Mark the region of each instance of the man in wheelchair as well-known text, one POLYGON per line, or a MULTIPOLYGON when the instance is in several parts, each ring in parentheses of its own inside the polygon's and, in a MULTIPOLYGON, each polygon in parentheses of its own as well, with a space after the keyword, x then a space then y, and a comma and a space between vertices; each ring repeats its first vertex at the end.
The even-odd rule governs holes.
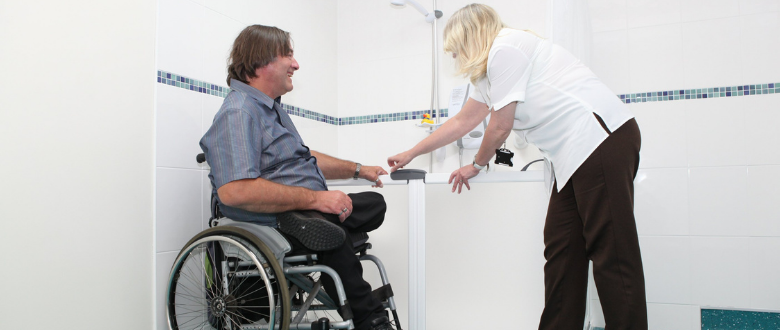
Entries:
MULTIPOLYGON (((309 149, 303 142, 288 114, 280 107, 280 97, 293 89, 292 76, 300 68, 294 57, 289 33, 274 27, 254 25, 244 29, 235 40, 230 56, 227 79, 231 90, 200 143, 211 169, 209 175, 213 194, 223 215, 233 220, 253 222, 278 228, 290 242, 294 251, 316 251, 319 263, 333 268, 341 279, 351 308, 356 329, 392 329, 382 305, 371 293, 371 287, 362 277, 363 270, 347 232, 368 232, 382 225, 386 208, 383 196, 372 192, 348 195, 340 191, 328 191, 325 179, 363 178, 376 183, 375 187, 383 187, 377 176, 388 173, 379 166, 366 166, 325 155, 309 149), (310 210, 306 212, 288 212, 297 210, 310 210)), ((323 285, 326 292, 336 292, 333 280, 323 275, 323 285)))

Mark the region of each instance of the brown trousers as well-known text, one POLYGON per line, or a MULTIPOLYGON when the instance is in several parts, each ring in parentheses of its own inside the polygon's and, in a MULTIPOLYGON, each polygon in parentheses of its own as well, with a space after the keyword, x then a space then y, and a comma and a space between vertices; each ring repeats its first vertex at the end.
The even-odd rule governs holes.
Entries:
POLYGON ((647 312, 643 269, 633 208, 633 181, 638 170, 641 139, 639 130, 635 120, 631 119, 610 135, 576 171, 559 193, 554 185, 550 199, 544 231, 545 254, 545 306, 539 326, 539 330, 578 330, 583 328, 586 305, 587 280, 589 260, 593 260, 593 272, 605 319, 607 330, 647 330, 647 312))

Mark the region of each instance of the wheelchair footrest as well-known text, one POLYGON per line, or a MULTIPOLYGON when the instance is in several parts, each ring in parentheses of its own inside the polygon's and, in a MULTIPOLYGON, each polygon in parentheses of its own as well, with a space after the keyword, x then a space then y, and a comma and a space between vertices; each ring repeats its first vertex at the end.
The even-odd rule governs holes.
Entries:
POLYGON ((372 292, 373 297, 379 301, 384 301, 391 297, 395 296, 394 295, 390 284, 387 284, 374 290, 372 292))

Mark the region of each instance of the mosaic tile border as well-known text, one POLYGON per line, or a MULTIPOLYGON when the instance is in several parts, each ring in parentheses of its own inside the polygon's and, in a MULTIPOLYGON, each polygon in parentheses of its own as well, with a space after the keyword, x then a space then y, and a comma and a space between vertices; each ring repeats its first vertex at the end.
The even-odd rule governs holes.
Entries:
MULTIPOLYGON (((423 114, 428 113, 428 110, 413 111, 359 116, 353 116, 340 118, 327 115, 286 104, 282 104, 282 108, 291 115, 339 126, 361 124, 390 122, 422 119, 423 114)), ((215 96, 222 97, 226 97, 230 90, 230 88, 201 81, 165 71, 157 70, 157 82, 168 85, 215 96)), ((448 109, 440 109, 440 117, 448 117, 448 109)), ((436 118, 435 113, 431 117, 436 118)))
POLYGON ((230 90, 230 88, 208 83, 172 73, 159 70, 157 72, 157 82, 160 83, 176 87, 182 88, 201 93, 222 97, 226 97, 230 90))
MULTIPOLYGON (((617 95, 624 104, 711 98, 747 96, 749 95, 780 94, 780 82, 774 83, 693 89, 674 90, 639 93, 623 94, 617 95)), ((426 110, 357 116, 353 116, 340 118, 327 115, 286 104, 281 105, 288 114, 338 126, 375 123, 379 123, 422 119, 422 115, 430 111, 426 110)), ((197 80, 165 71, 157 70, 157 82, 160 83, 214 96, 226 97, 231 88, 197 80)), ((448 117, 448 108, 439 110, 439 115, 444 118, 448 117)), ((431 116, 436 117, 435 113, 431 116)))
POLYGON ((674 90, 653 92, 625 94, 618 95, 621 100, 627 104, 634 103, 664 101, 696 99, 718 98, 723 97, 731 97, 780 93, 780 83, 768 83, 766 84, 744 85, 736 86, 716 87, 697 89, 674 90))

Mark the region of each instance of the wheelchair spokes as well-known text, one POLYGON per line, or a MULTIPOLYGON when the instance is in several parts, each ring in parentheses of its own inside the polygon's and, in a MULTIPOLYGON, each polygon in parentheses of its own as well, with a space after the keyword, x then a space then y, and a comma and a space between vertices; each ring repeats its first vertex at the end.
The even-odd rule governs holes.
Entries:
POLYGON ((278 294, 280 286, 273 271, 268 265, 267 260, 252 245, 237 237, 212 236, 203 238, 189 245, 177 259, 170 279, 168 297, 168 318, 171 329, 226 329, 231 330, 255 328, 270 328, 269 323, 276 325, 280 321, 281 301, 278 294))

